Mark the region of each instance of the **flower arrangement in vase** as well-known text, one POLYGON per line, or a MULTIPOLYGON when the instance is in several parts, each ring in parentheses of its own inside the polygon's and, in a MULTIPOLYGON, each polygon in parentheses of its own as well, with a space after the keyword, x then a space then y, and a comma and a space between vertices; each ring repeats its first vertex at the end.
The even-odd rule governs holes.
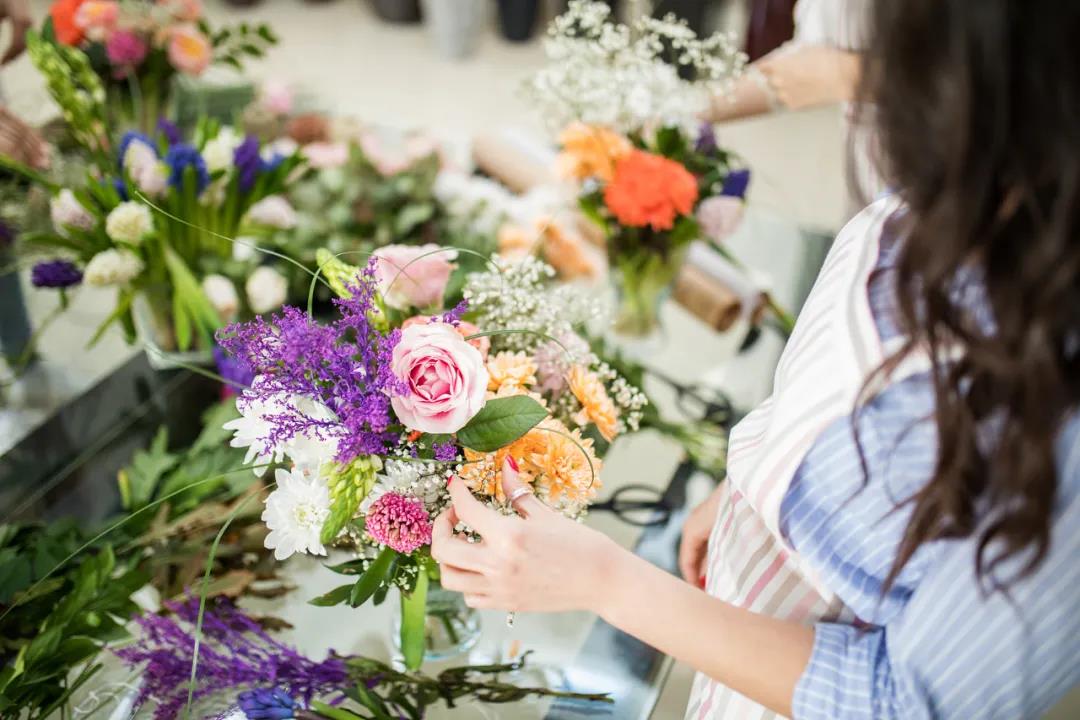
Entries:
POLYGON ((417 667, 425 655, 429 589, 437 587, 438 567, 428 552, 434 518, 448 506, 447 478, 456 473, 481 500, 509 512, 500 479, 504 458, 511 457, 539 498, 573 518, 581 515, 600 489, 601 450, 621 433, 636 430, 647 400, 641 392, 595 355, 576 330, 596 309, 572 287, 552 284, 554 270, 532 257, 513 264, 495 260, 489 270, 467 276, 462 303, 448 310, 443 303, 457 250, 433 247, 389 246, 378 250, 365 268, 351 266, 323 252, 319 272, 337 295, 338 318, 324 325, 296 308, 220 331, 217 338, 224 349, 251 369, 255 379, 236 401, 242 417, 226 425, 258 471, 286 460, 290 468, 276 470, 276 488, 266 501, 267 544, 280 560, 299 552, 325 556, 330 545, 352 547, 355 557, 330 568, 351 580, 313 602, 318 605, 381 603, 392 588, 401 590, 400 645, 407 667, 417 667))
MULTIPOLYGON (((204 18, 201 0, 159 0, 140 2, 109 0, 54 0, 41 34, 46 40, 84 53, 92 69, 100 78, 107 93, 111 124, 114 128, 136 128, 148 134, 168 107, 173 78, 179 74, 194 77, 202 75, 210 65, 219 64, 241 69, 245 58, 259 58, 278 40, 269 26, 242 24, 235 28, 212 29, 204 18)), ((51 69, 34 59, 40 71, 48 75, 51 69)))

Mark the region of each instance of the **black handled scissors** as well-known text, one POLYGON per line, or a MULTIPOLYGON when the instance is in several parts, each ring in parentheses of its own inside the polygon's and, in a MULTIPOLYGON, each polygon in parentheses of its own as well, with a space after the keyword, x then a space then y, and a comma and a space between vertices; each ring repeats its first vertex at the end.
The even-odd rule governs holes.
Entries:
POLYGON ((661 491, 651 486, 636 484, 631 484, 617 488, 608 499, 589 506, 591 511, 611 512, 622 521, 638 527, 652 527, 666 524, 670 518, 674 509, 664 497, 661 491))

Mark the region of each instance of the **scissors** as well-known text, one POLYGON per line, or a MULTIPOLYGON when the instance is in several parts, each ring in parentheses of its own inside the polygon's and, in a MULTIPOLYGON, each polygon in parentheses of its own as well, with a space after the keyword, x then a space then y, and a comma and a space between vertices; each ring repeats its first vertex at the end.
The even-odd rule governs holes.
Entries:
POLYGON ((674 509, 659 490, 650 486, 638 484, 629 484, 616 489, 608 499, 591 505, 590 511, 610 512, 623 522, 639 527, 649 527, 667 524, 674 509))

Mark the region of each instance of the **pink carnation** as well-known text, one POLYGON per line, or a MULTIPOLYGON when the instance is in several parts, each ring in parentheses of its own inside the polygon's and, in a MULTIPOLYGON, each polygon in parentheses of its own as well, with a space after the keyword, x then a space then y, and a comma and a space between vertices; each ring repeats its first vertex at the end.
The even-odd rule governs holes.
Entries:
POLYGON ((148 47, 144 40, 134 33, 127 30, 116 30, 108 39, 106 43, 106 53, 111 65, 125 69, 137 66, 142 63, 148 53, 148 47))
POLYGON ((387 492, 377 499, 371 506, 366 517, 366 530, 375 541, 400 553, 408 554, 423 546, 431 544, 432 535, 432 524, 421 500, 394 492, 387 492))

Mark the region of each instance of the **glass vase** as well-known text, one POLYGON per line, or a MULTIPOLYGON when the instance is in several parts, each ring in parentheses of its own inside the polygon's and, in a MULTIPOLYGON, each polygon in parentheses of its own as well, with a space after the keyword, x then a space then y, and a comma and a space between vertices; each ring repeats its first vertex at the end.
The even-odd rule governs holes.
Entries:
POLYGON ((646 249, 640 249, 629 252, 623 252, 612 258, 613 277, 617 298, 617 309, 614 328, 617 335, 637 339, 649 337, 660 329, 660 305, 668 294, 682 263, 683 253, 662 253, 646 249))
MULTIPOLYGON (((424 618, 424 661, 435 661, 450 658, 467 652, 478 642, 481 632, 481 622, 477 611, 467 606, 461 593, 447 590, 441 586, 437 580, 431 580, 427 590, 424 618)), ((402 614, 399 606, 395 618, 393 637, 396 649, 402 653, 401 628, 402 614)))
POLYGON ((185 351, 178 350, 172 314, 171 302, 168 294, 152 288, 136 297, 133 309, 133 318, 139 343, 144 349, 150 366, 157 370, 162 370, 195 367, 210 367, 214 365, 213 349, 196 347, 185 351))

